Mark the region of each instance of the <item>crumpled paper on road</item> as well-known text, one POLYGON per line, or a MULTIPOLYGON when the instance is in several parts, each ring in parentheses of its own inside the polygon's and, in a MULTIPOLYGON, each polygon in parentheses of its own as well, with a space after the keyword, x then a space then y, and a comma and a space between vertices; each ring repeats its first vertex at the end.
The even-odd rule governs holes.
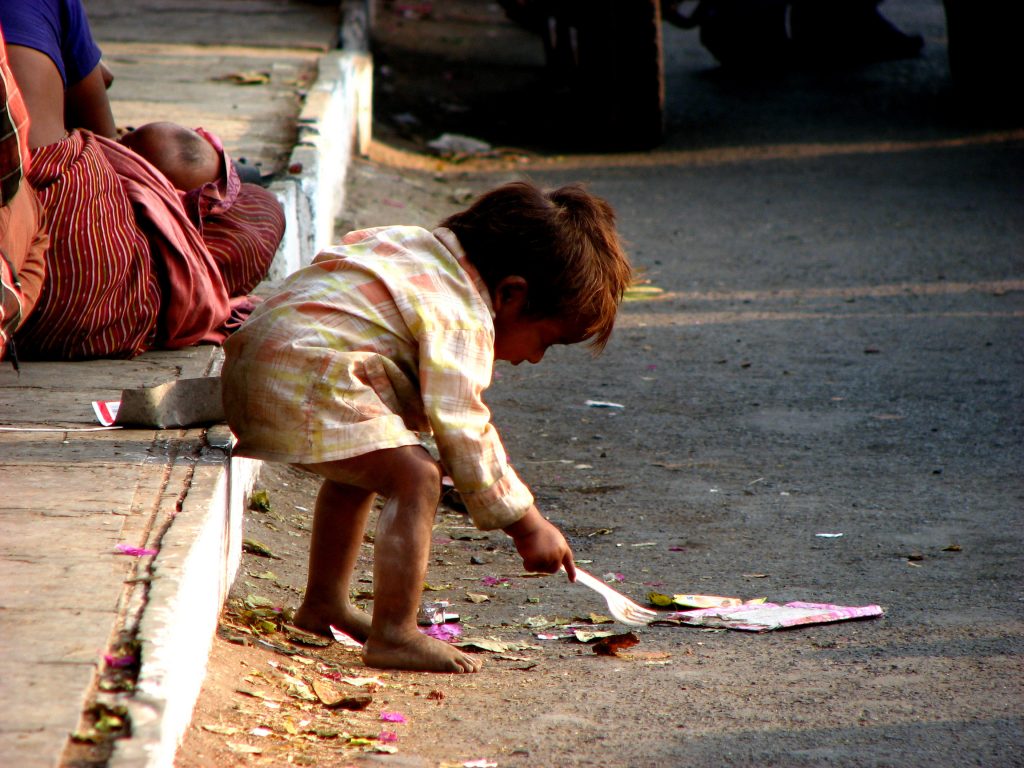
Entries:
POLYGON ((812 624, 828 623, 852 619, 882 616, 885 612, 879 605, 871 605, 855 607, 803 602, 791 602, 783 605, 773 603, 747 604, 736 606, 718 607, 670 613, 658 618, 655 623, 668 622, 692 626, 720 628, 759 632, 812 624))

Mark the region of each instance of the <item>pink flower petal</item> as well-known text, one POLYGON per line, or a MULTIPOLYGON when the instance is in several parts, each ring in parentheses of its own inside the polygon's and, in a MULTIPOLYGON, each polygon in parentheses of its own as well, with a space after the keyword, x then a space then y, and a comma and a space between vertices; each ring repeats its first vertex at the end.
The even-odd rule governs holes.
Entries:
POLYGON ((387 743, 394 742, 398 742, 398 734, 394 732, 390 731, 383 731, 377 736, 378 741, 387 743))
POLYGON ((436 624, 426 628, 420 628, 420 632, 430 637, 447 642, 450 642, 461 635, 461 629, 458 625, 450 624, 436 624))
POLYGON ((115 669, 120 669, 128 667, 135 663, 136 659, 134 655, 115 656, 110 654, 104 654, 104 660, 108 667, 115 669))
POLYGON ((142 556, 157 555, 157 550, 123 544, 119 544, 115 547, 119 553, 131 556, 141 557, 142 556))
POLYGON ((386 722, 403 723, 407 722, 405 716, 399 712, 382 711, 380 714, 380 720, 386 722))

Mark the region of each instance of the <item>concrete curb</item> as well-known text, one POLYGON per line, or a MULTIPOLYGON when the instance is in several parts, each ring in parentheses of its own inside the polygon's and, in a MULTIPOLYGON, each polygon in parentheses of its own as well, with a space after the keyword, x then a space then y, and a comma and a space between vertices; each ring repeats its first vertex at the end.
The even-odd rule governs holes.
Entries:
POLYGON ((177 498, 163 498, 159 515, 170 523, 160 540, 147 600, 136 627, 143 662, 134 693, 123 701, 132 722, 132 738, 118 741, 108 765, 112 768, 172 768, 177 747, 189 723, 203 680, 219 613, 240 564, 243 509, 260 467, 259 462, 235 457, 226 460, 232 439, 226 427, 219 427, 207 433, 208 446, 193 467, 180 462, 171 472, 190 473, 179 509, 177 498))
MULTIPOLYGON (((177 747, 190 723, 203 680, 220 610, 240 565, 243 514, 247 498, 258 475, 260 462, 230 456, 231 433, 224 427, 207 432, 207 446, 193 466, 175 465, 171 473, 190 473, 182 482, 187 490, 181 499, 162 499, 158 516, 167 521, 145 603, 129 611, 129 630, 134 616, 143 659, 134 694, 116 700, 127 708, 132 724, 132 738, 116 741, 108 768, 173 768, 177 747)), ((371 6, 368 0, 346 0, 342 5, 341 39, 350 49, 326 53, 320 60, 318 76, 299 114, 299 138, 289 160, 289 175, 270 186, 285 208, 287 229, 266 279, 273 282, 310 263, 315 254, 333 240, 335 220, 344 203, 344 185, 353 150, 364 154, 370 139, 372 108, 372 61, 367 52, 371 6)))
POLYGON ((285 207, 287 221, 285 238, 272 263, 267 279, 273 282, 309 264, 317 253, 332 242, 336 217, 344 204, 344 186, 353 148, 364 154, 370 138, 372 105, 372 61, 367 54, 344 51, 326 53, 320 60, 318 78, 308 94, 299 117, 299 139, 289 158, 289 177, 273 182, 270 188, 285 207))

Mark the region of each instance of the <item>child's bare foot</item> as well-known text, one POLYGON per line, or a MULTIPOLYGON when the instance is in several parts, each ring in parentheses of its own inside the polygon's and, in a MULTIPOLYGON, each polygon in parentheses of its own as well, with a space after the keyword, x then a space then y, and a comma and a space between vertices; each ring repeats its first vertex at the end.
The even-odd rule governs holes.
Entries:
POLYGON ((295 613, 294 624, 301 629, 327 637, 333 637, 330 627, 334 626, 360 642, 365 642, 369 635, 371 618, 369 614, 350 605, 340 606, 329 606, 305 601, 295 613))
POLYGON ((368 666, 385 669, 398 669, 416 671, 461 673, 478 672, 483 662, 447 643, 428 637, 416 631, 408 635, 402 635, 394 639, 384 639, 374 637, 367 640, 363 649, 363 660, 368 666))

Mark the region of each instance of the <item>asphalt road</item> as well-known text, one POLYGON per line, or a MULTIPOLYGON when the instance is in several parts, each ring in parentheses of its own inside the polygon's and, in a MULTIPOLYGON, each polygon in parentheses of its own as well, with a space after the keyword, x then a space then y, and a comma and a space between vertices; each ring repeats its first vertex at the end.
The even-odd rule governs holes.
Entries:
MULTIPOLYGON (((740 77, 721 71, 691 33, 665 29, 669 136, 662 147, 648 154, 524 163, 508 173, 459 177, 473 188, 519 174, 550 184, 581 180, 613 203, 649 292, 624 305, 615 341, 596 361, 578 349, 553 350, 539 367, 501 368, 489 399, 511 455, 547 513, 569 533, 577 553, 594 571, 623 573, 627 592, 704 593, 885 607, 884 619, 756 635, 654 628, 641 631, 641 647, 672 655, 665 665, 571 660, 501 703, 501 712, 438 720, 448 744, 479 744, 496 727, 529 765, 1019 765, 1023 763, 1024 539, 1024 137, 1017 117, 967 110, 949 84, 941 4, 924 0, 885 2, 890 18, 927 39, 922 58, 855 68, 740 77), (614 401, 623 408, 587 408, 587 399, 614 401)), ((435 19, 384 23, 378 135, 410 148, 444 129, 549 154, 565 144, 544 145, 544 93, 536 52, 505 28, 480 49, 464 17, 452 18, 437 52, 417 55, 415 72, 403 71, 402 33, 428 41, 435 19)), ((546 598, 585 604, 572 588, 551 584, 546 598)))
MULTIPOLYGON (((441 4, 382 4, 375 33, 375 156, 401 165, 359 161, 352 170, 342 229, 397 223, 432 225, 479 190, 522 175, 548 185, 580 180, 613 203, 643 283, 623 306, 615 337, 599 359, 581 349, 555 348, 539 366, 499 364, 487 398, 512 460, 548 516, 565 530, 581 563, 643 603, 649 592, 882 606, 884 617, 756 634, 665 625, 637 629, 638 643, 619 656, 597 656, 589 645, 537 638, 539 627, 605 610, 600 598, 559 578, 527 578, 506 536, 469 534, 459 514, 441 513, 428 580, 461 613, 464 636, 495 638, 510 647, 488 652, 480 675, 381 674, 382 686, 368 712, 340 716, 282 696, 281 722, 238 699, 237 670, 285 663, 269 649, 219 643, 181 765, 237 764, 238 758, 208 724, 240 734, 268 725, 274 735, 257 741, 253 764, 386 764, 405 768, 479 764, 506 766, 1008 766, 1024 764, 1024 524, 1024 173, 1024 130, 1004 113, 966 110, 949 84, 940 4, 929 0, 890 0, 883 5, 903 28, 926 35, 924 57, 857 68, 737 76, 721 71, 690 33, 666 30, 669 137, 657 151, 628 155, 577 156, 558 118, 558 93, 547 89, 538 42, 506 23, 492 4, 452 0, 441 4), (447 130, 515 148, 486 173, 474 162, 445 166, 390 150, 426 152, 425 143, 447 130), (360 754, 336 734, 296 733, 296 723, 323 720, 354 735, 378 732, 378 708, 404 713, 392 756, 360 754)), ((266 563, 246 562, 234 594, 261 593, 286 604, 302 590, 312 488, 267 472, 279 517, 247 516, 252 535, 275 536, 274 582, 267 581, 266 563)), ((359 677, 367 670, 337 646, 318 653, 359 677)), ((369 547, 360 562, 360 589, 369 588, 369 547)))

